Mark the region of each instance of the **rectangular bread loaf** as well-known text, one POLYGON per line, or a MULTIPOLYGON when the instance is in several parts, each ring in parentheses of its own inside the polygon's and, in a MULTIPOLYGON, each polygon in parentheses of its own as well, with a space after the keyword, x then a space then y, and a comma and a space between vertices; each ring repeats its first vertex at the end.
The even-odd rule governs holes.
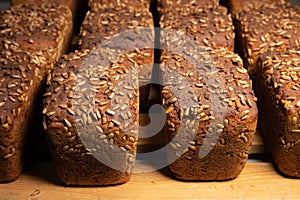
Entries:
POLYGON ((258 60, 258 70, 256 78, 256 91, 259 98, 258 103, 260 112, 260 129, 266 145, 271 153, 276 166, 285 175, 293 177, 300 177, 300 127, 300 98, 298 90, 299 86, 300 56, 300 48, 289 48, 284 51, 269 51, 260 56, 258 60))
POLYGON ((44 5, 40 6, 18 5, 0 13, 0 28, 1 70, 0 77, 1 81, 0 86, 1 91, 0 96, 1 102, 0 111, 1 115, 0 142, 0 182, 14 181, 20 174, 22 169, 24 144, 26 140, 27 131, 27 127, 38 126, 33 124, 38 119, 31 119, 33 115, 32 110, 38 106, 33 104, 37 102, 37 92, 41 89, 43 81, 48 71, 53 67, 54 63, 67 48, 67 43, 70 39, 72 28, 72 17, 71 12, 67 7, 63 6, 44 5))
POLYGON ((183 180, 207 180, 211 181, 232 179, 238 176, 246 163, 256 128, 257 118, 257 111, 254 94, 247 71, 243 66, 241 58, 237 55, 225 49, 204 51, 199 50, 194 54, 181 54, 162 52, 161 62, 162 80, 163 87, 161 92, 163 104, 167 113, 166 134, 166 140, 168 144, 167 152, 170 165, 169 166, 172 173, 176 178, 183 180), (190 56, 197 55, 194 59, 190 56))
POLYGON ((86 16, 81 28, 80 33, 80 42, 79 40, 80 49, 91 49, 101 44, 104 40, 107 40, 115 35, 124 33, 124 32, 136 29, 140 27, 143 28, 153 28, 153 21, 151 13, 146 9, 140 9, 133 7, 113 6, 115 7, 106 7, 94 12, 89 11, 86 16))
MULTIPOLYGON (((138 8, 130 6, 126 7, 118 5, 113 7, 106 7, 94 12, 88 12, 82 25, 80 33, 80 38, 79 43, 80 49, 104 48, 105 43, 110 43, 117 52, 121 50, 125 52, 131 51, 135 49, 146 48, 154 48, 154 38, 153 21, 152 16, 149 10, 144 8, 138 8), (139 28, 140 33, 137 32, 139 28)), ((148 104, 148 98, 150 87, 146 85, 150 80, 152 72, 152 68, 145 68, 146 70, 140 74, 140 81, 143 82, 140 96, 142 104, 141 105, 141 110, 146 113, 148 104)), ((153 59, 152 63, 154 63, 154 55, 153 59)))
POLYGON ((89 0, 89 6, 91 11, 97 11, 103 9, 103 7, 116 7, 114 6, 131 7, 136 8, 150 9, 150 6, 151 0, 89 0))
POLYGON ((234 16, 240 11, 244 8, 245 8, 250 5, 254 3, 256 4, 257 8, 261 6, 262 4, 266 4, 274 2, 279 2, 286 3, 289 1, 287 0, 255 0, 229 0, 229 6, 231 14, 234 16))
POLYGON ((60 56, 68 49, 68 44, 71 38, 73 24, 72 23, 72 15, 70 11, 67 7, 61 5, 59 6, 48 4, 39 5, 35 6, 31 5, 22 4, 20 5, 13 6, 9 9, 3 11, 0 17, 0 49, 8 49, 14 52, 32 52, 45 51, 50 58, 49 63, 53 63, 57 61, 60 56))
POLYGON ((227 8, 220 6, 212 6, 192 8, 188 6, 181 6, 168 11, 163 13, 160 21, 160 25, 162 29, 168 30, 172 30, 185 35, 192 40, 193 40, 205 48, 207 47, 216 49, 220 47, 224 47, 233 52, 234 46, 234 29, 232 20, 230 16, 231 15, 227 15, 227 8))
POLYGON ((11 1, 11 5, 26 4, 36 5, 47 4, 51 4, 64 5, 68 7, 69 7, 73 14, 75 14, 77 9, 77 4, 78 6, 79 1, 84 1, 82 0, 9 0, 11 1))
POLYGON ((27 4, 33 5, 36 6, 44 4, 49 4, 62 5, 66 6, 71 10, 73 18, 73 32, 75 33, 79 32, 80 27, 83 19, 88 9, 88 0, 10 0, 12 5, 27 4))
POLYGON ((237 14, 235 21, 237 44, 236 48, 243 59, 245 66, 248 70, 251 76, 255 76, 255 72, 257 67, 257 57, 268 50, 275 50, 279 49, 283 50, 291 46, 300 47, 300 37, 299 33, 300 25, 300 7, 292 7, 284 2, 275 2, 264 4, 254 3, 248 6, 237 14))
POLYGON ((108 185, 124 183, 129 180, 135 160, 136 148, 138 136, 139 104, 138 73, 143 70, 145 64, 153 63, 153 50, 144 50, 132 51, 114 58, 115 63, 111 63, 109 57, 99 49, 91 51, 87 50, 70 54, 63 57, 52 72, 48 79, 48 87, 45 94, 44 121, 44 126, 48 136, 53 157, 59 177, 65 184, 78 185, 108 185))

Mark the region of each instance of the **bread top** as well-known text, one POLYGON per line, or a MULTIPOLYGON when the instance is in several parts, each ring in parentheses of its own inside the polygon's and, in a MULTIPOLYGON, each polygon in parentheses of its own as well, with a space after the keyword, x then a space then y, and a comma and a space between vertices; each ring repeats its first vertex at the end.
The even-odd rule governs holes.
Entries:
POLYGON ((50 67, 47 61, 49 58, 45 57, 45 53, 17 53, 5 50, 2 50, 0 56, 0 91, 0 107, 1 111, 0 120, 0 128, 2 132, 7 132, 13 128, 15 122, 15 118, 22 113, 27 112, 28 107, 32 98, 33 93, 37 88, 37 82, 41 81, 43 77, 46 70, 50 67))
MULTIPOLYGON (((244 128, 255 132, 257 116, 256 98, 252 89, 251 81, 248 76, 247 71, 244 67, 241 59, 238 55, 224 49, 213 50, 199 52, 199 56, 194 64, 186 58, 180 55, 166 52, 162 53, 161 64, 161 69, 163 72, 163 77, 164 87, 162 91, 163 97, 163 103, 173 116, 180 119, 190 113, 183 110, 190 106, 186 98, 187 94, 194 97, 189 102, 199 106, 199 110, 197 114, 199 121, 204 123, 213 119, 219 122, 215 130, 222 129, 228 126, 228 122, 233 126, 227 129, 229 131, 240 124, 245 124, 244 128), (179 95, 174 98, 174 91, 179 95), (183 103, 180 106, 180 98, 183 103)), ((240 133, 233 130, 231 134, 240 133)))
POLYGON ((183 5, 188 5, 190 7, 199 6, 204 8, 208 6, 214 6, 219 5, 219 1, 217 0, 158 0, 160 5, 162 9, 173 9, 177 7, 181 7, 183 5))
POLYGON ((219 6, 215 6, 201 7, 192 8, 188 6, 180 6, 182 7, 177 7, 171 10, 169 10, 162 15, 160 24, 161 28, 171 30, 175 30, 179 32, 188 36, 192 40, 203 46, 215 48, 224 47, 229 49, 233 51, 234 47, 234 29, 231 17, 227 13, 227 9, 223 7, 219 6))
POLYGON ((115 6, 117 7, 111 7, 105 8, 96 12, 88 12, 80 30, 80 39, 79 43, 82 50, 88 48, 90 49, 95 47, 102 42, 109 39, 114 36, 123 32, 146 27, 146 28, 153 27, 153 22, 151 13, 145 9, 136 9, 129 7, 115 6))
POLYGON ((89 6, 92 12, 93 11, 97 11, 103 9, 103 7, 120 7, 118 6, 126 7, 130 7, 138 9, 142 8, 145 9, 150 9, 150 4, 151 0, 89 0, 89 6))
POLYGON ((272 2, 274 3, 259 4, 259 6, 255 3, 250 5, 245 8, 237 15, 237 19, 241 25, 241 34, 243 38, 246 42, 245 46, 248 65, 255 65, 259 55, 269 50, 281 49, 283 50, 289 47, 300 47, 300 36, 299 32, 300 26, 300 7, 290 7, 290 5, 285 3, 280 3, 272 2))
POLYGON ((25 4, 37 5, 46 4, 51 4, 64 5, 68 7, 73 11, 74 11, 75 7, 73 6, 77 4, 77 0, 11 0, 12 5, 25 4))
POLYGON ((57 5, 46 4, 38 5, 30 5, 22 4, 20 5, 13 6, 7 10, 2 11, 0 18, 0 49, 10 49, 15 52, 38 51, 42 51, 50 49, 54 49, 58 47, 62 39, 64 27, 72 21, 72 15, 70 9, 65 6, 61 5, 57 6, 57 5))

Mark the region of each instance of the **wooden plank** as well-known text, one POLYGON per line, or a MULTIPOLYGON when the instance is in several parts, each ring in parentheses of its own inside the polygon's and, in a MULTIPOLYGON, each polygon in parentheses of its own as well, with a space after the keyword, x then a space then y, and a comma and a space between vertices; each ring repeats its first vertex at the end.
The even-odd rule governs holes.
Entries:
POLYGON ((231 198, 248 199, 300 199, 300 180, 285 178, 278 174, 273 168, 271 163, 247 163, 245 168, 239 177, 233 180, 220 182, 184 182, 172 179, 167 169, 150 173, 134 174, 129 182, 121 185, 104 187, 66 187, 57 184, 57 179, 51 163, 47 162, 45 163, 38 163, 29 170, 24 173, 17 181, 5 184, 0 184, 0 196, 1 200, 18 200, 22 199, 37 200, 69 200, 78 199, 82 200, 117 199, 213 199, 227 199, 231 198))

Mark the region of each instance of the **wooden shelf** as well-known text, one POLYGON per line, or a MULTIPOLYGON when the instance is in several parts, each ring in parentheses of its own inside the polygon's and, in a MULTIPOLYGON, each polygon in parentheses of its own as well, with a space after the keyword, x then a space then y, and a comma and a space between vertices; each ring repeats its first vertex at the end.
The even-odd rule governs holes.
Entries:
POLYGON ((200 199, 230 199, 234 198, 245 199, 300 199, 300 179, 294 179, 286 178, 278 174, 273 168, 272 163, 262 162, 248 162, 245 168, 238 178, 229 181, 219 182, 183 182, 173 179, 170 175, 167 169, 149 173, 139 174, 134 174, 129 182, 121 185, 104 187, 68 187, 59 185, 53 166, 50 162, 37 163, 22 174, 17 181, 10 183, 0 184, 0 200, 56 200, 76 200, 123 199, 200 199))

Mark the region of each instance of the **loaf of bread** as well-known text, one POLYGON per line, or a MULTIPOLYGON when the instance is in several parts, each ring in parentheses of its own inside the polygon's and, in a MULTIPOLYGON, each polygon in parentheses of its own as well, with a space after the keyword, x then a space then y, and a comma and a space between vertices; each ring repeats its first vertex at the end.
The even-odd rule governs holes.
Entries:
POLYGON ((60 5, 60 6, 48 4, 38 5, 30 5, 22 4, 20 5, 12 6, 9 10, 4 10, 0 16, 0 49, 9 49, 14 52, 30 52, 45 51, 48 55, 49 59, 49 63, 55 63, 59 58, 68 48, 68 44, 71 38, 73 28, 71 11, 67 7, 60 5))
POLYGON ((283 51, 282 50, 266 52, 258 58, 258 69, 256 76, 256 91, 259 98, 258 104, 260 112, 260 130, 266 145, 271 153, 276 166, 285 175, 293 177, 300 177, 300 119, 300 105, 298 89, 299 85, 300 55, 300 48, 289 48, 283 51))
MULTIPOLYGON (((69 7, 73 14, 75 14, 77 9, 77 6, 79 2, 78 0, 10 0, 11 4, 11 5, 26 4, 36 5, 47 4, 65 5, 65 6, 69 7)), ((79 0, 81 1, 83 0, 79 0)))
POLYGON ((136 8, 150 9, 150 6, 151 0, 89 0, 89 6, 91 11, 98 11, 99 9, 102 10, 104 6, 105 7, 113 7, 117 6, 127 7, 127 6, 131 7, 136 8))
POLYGON ((245 8, 250 5, 254 3, 254 5, 255 3, 257 8, 261 6, 263 6, 263 4, 268 4, 274 2, 288 2, 288 0, 255 0, 229 0, 228 2, 230 11, 233 16, 234 16, 240 11, 244 8, 245 8))
POLYGON ((300 47, 300 37, 299 33, 300 25, 300 7, 292 7, 284 2, 277 2, 264 4, 254 3, 248 6, 238 13, 235 22, 237 42, 238 46, 236 48, 243 59, 245 66, 248 70, 251 76, 255 76, 255 72, 257 67, 257 57, 268 50, 276 50, 280 49, 283 50, 291 46, 300 47))
POLYGON ((216 49, 220 47, 224 47, 231 51, 235 50, 234 49, 234 29, 232 20, 230 16, 231 15, 227 15, 227 8, 220 6, 212 6, 191 8, 188 6, 181 6, 168 11, 164 12, 161 18, 160 23, 161 28, 168 30, 175 30, 180 33, 184 34, 202 46, 216 49))
POLYGON ((138 73, 144 69, 144 64, 153 63, 152 50, 136 50, 116 57, 114 63, 110 64, 110 58, 99 49, 99 50, 77 52, 63 57, 52 72, 48 80, 48 87, 45 94, 44 121, 44 126, 47 132, 54 161, 60 178, 65 184, 76 185, 108 185, 124 183, 129 180, 134 163, 138 136, 139 106, 138 73))
POLYGON ((198 51, 196 63, 192 64, 187 55, 181 55, 165 52, 162 53, 161 62, 162 79, 163 87, 161 92, 163 104, 167 113, 166 136, 169 147, 167 151, 170 164, 169 169, 176 178, 184 180, 223 180, 232 179, 238 176, 246 163, 256 128, 257 118, 257 111, 254 94, 247 71, 243 66, 241 58, 237 55, 225 49, 198 51))
POLYGON ((138 9, 134 7, 115 6, 113 7, 106 7, 96 12, 89 11, 86 15, 85 19, 82 25, 80 32, 80 42, 79 40, 80 49, 90 49, 94 48, 102 42, 118 34, 121 34, 127 31, 133 30, 139 27, 146 28, 153 27, 153 21, 151 13, 146 9, 138 9))
POLYGON ((38 93, 41 88, 47 72, 53 67, 54 63, 67 48, 67 42, 69 41, 72 30, 72 15, 70 10, 64 6, 42 5, 38 6, 26 5, 13 6, 9 9, 2 12, 0 16, 0 47, 1 51, 0 60, 1 69, 0 76, 0 96, 1 102, 0 111, 1 115, 0 138, 0 182, 14 181, 20 175, 23 163, 23 152, 26 141, 29 127, 36 126, 37 119, 32 119, 34 115, 32 111, 36 105, 38 93))
MULTIPOLYGON (((81 49, 103 48, 105 41, 108 41, 112 43, 116 43, 114 48, 118 51, 121 49, 124 51, 131 51, 137 48, 153 48, 154 44, 154 30, 149 29, 154 27, 152 16, 149 10, 145 9, 140 9, 130 6, 125 7, 121 5, 122 6, 106 7, 96 12, 88 12, 81 28, 80 35, 79 45, 81 49), (132 39, 125 42, 127 37, 132 37, 132 39), (140 27, 141 31, 141 34, 136 33, 140 27), (115 37, 115 40, 111 39, 115 37)), ((141 109, 146 112, 148 106, 147 101, 149 93, 150 87, 146 85, 150 80, 152 72, 152 68, 144 68, 148 70, 140 73, 140 79, 142 87, 140 96, 142 104, 141 105, 141 109)), ((154 64, 154 55, 152 59, 154 64)))

